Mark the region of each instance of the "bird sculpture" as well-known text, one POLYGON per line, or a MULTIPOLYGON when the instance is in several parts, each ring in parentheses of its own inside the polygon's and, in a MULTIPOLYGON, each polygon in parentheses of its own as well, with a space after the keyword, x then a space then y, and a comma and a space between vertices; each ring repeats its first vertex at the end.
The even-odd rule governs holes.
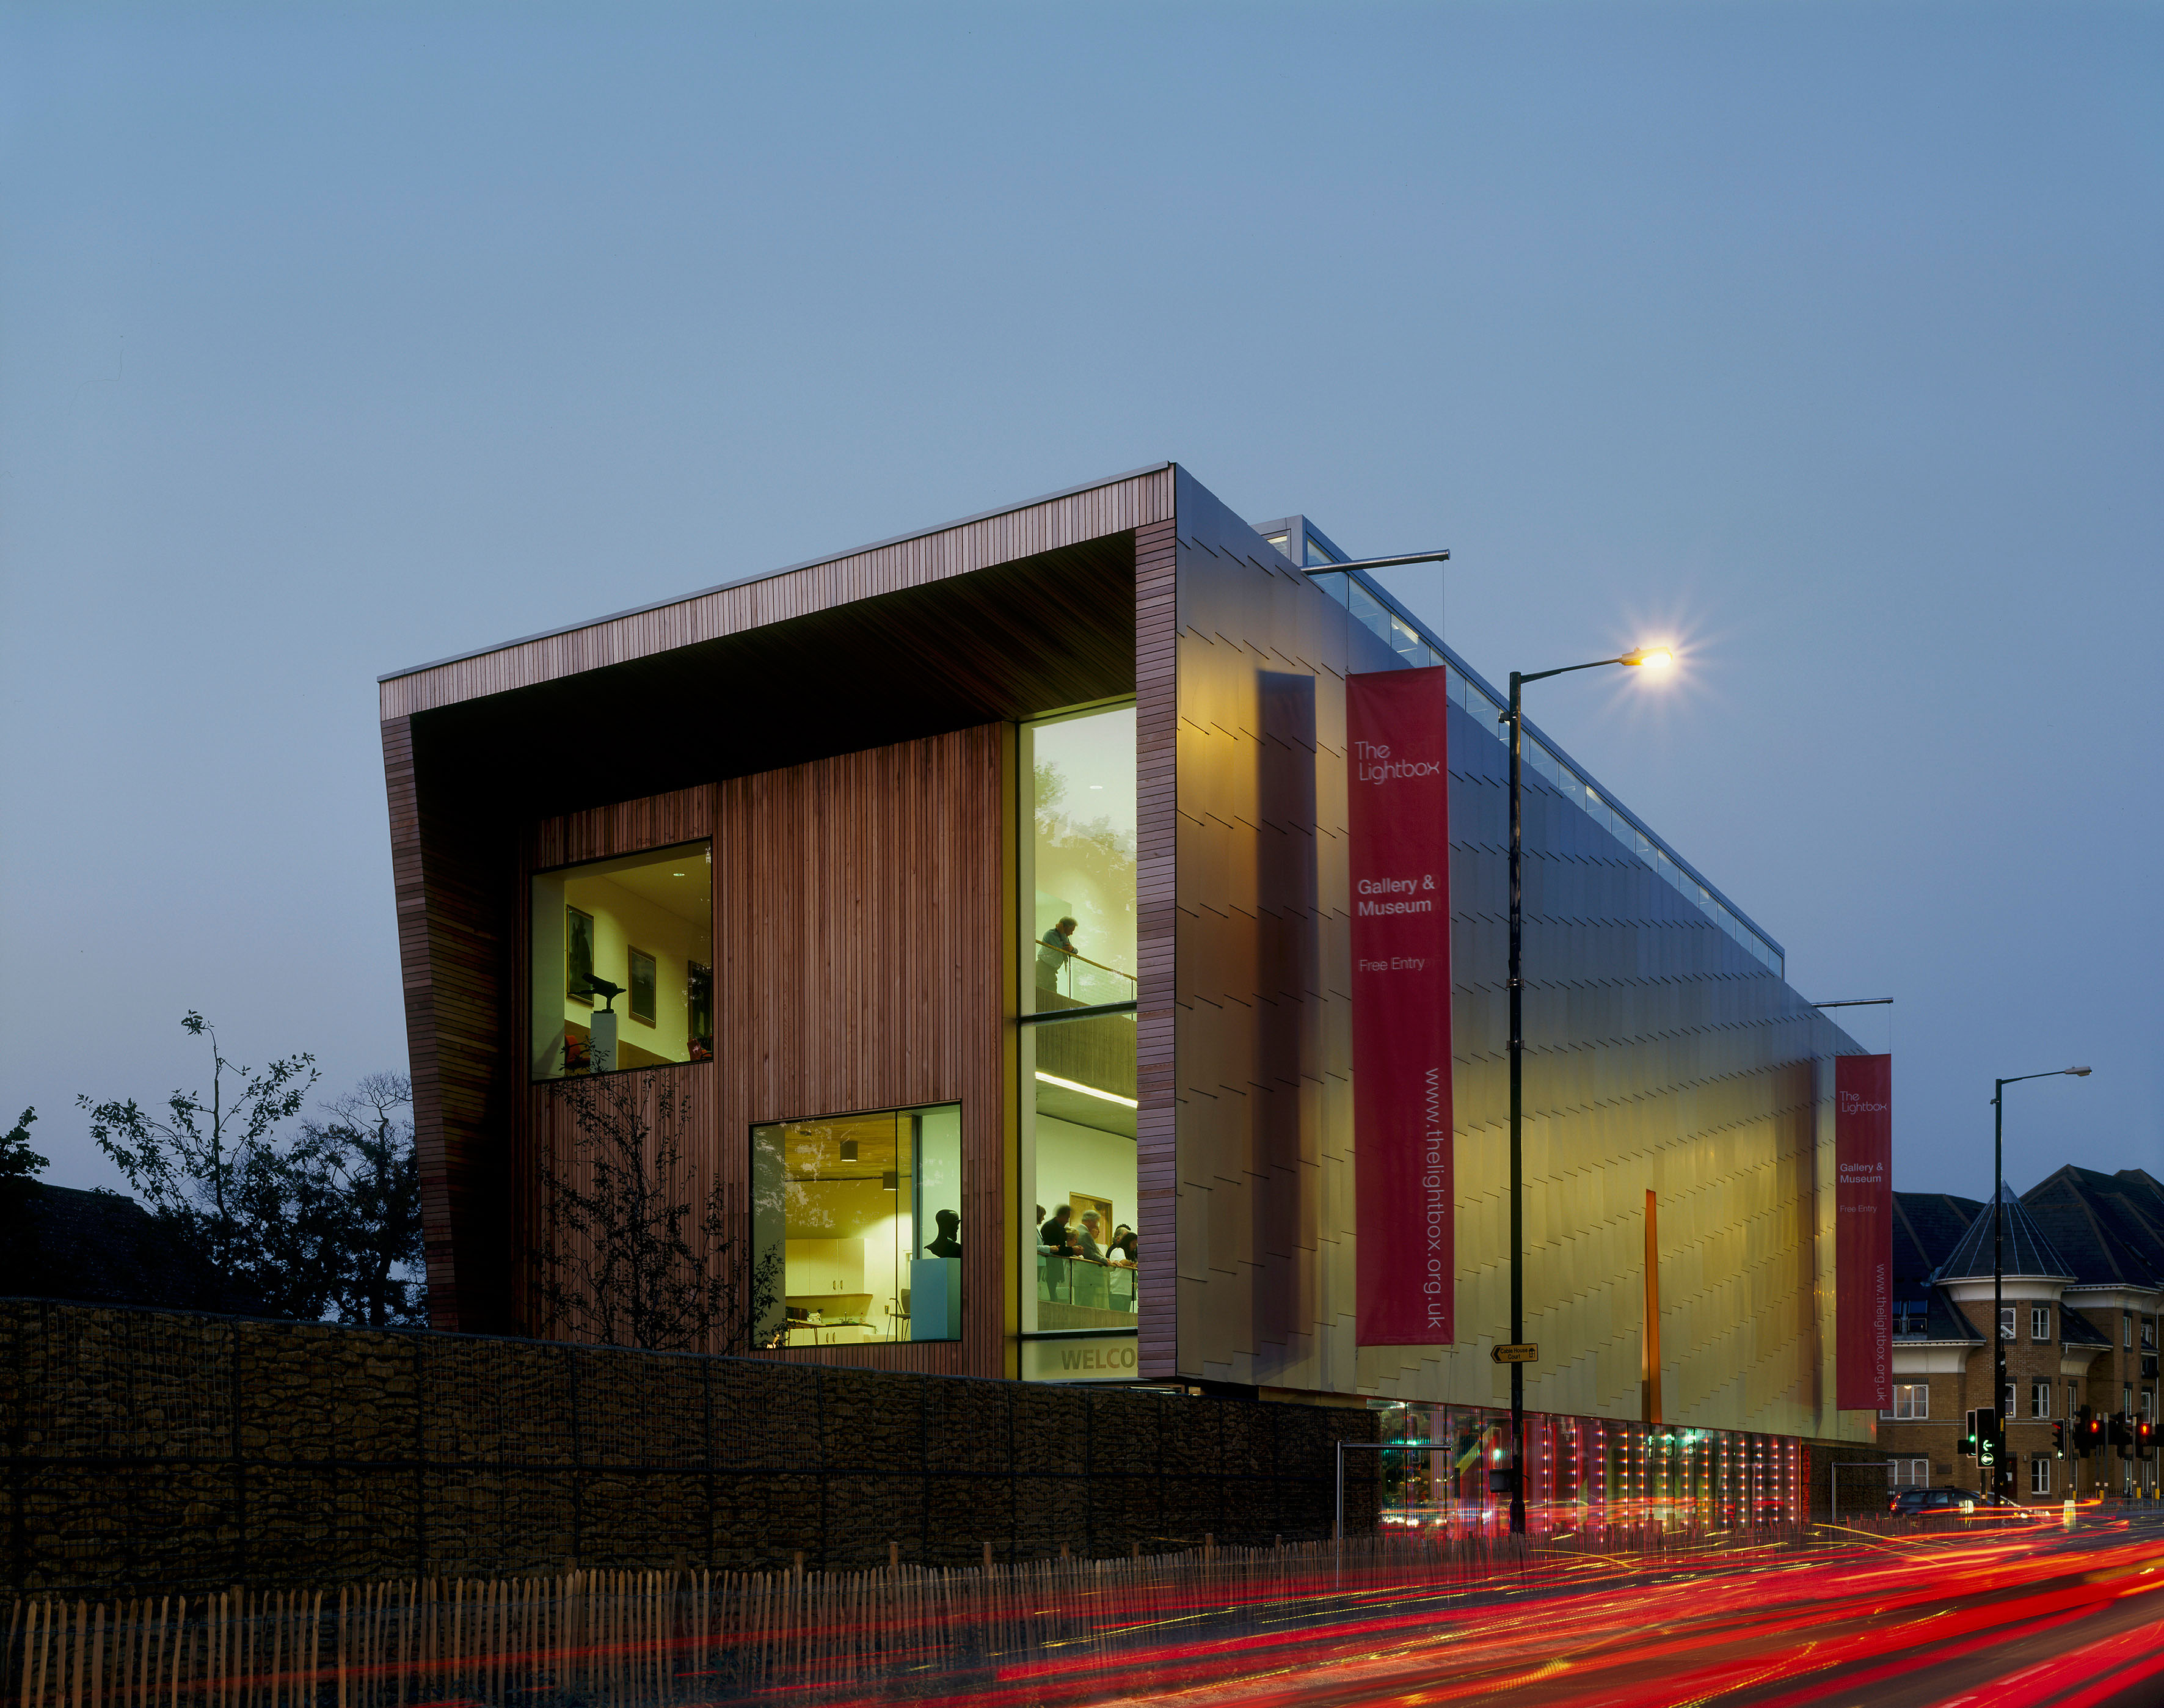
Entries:
POLYGON ((586 981, 586 993, 591 997, 599 996, 604 1001, 604 1012, 612 1012, 612 1003, 615 996, 622 993, 626 987, 598 977, 589 975, 586 981))

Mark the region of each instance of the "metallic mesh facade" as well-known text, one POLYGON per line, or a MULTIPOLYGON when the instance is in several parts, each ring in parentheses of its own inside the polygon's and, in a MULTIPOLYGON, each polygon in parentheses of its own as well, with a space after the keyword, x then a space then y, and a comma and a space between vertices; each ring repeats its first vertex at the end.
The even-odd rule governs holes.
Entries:
MULTIPOLYGON (((1508 1375, 1487 1351, 1508 1337, 1506 957, 1507 754, 1479 712, 1453 707, 1451 726, 1459 1344, 1451 1348, 1355 1348, 1352 1326, 1352 1218, 1343 681, 1347 671, 1391 668, 1403 658, 1183 473, 1178 494, 1178 1369, 1193 1378, 1468 1406, 1507 1404, 1508 1375)), ((1830 1058, 1856 1045, 1589 812, 1528 766, 1526 782, 1526 1332, 1542 1355, 1526 1372, 1529 1408, 1611 1419, 1639 1415, 1645 1190, 1658 1193, 1664 1418, 1679 1426, 1869 1440, 1868 1416, 1833 1411, 1830 1058)))

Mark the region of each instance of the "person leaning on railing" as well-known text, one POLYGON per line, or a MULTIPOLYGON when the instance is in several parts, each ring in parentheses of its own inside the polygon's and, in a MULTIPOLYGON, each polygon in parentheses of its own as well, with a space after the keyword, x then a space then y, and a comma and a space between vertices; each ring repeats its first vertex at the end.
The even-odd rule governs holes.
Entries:
POLYGON ((1036 957, 1037 984, 1039 989, 1057 992, 1060 972, 1075 955, 1071 939, 1079 922, 1072 917, 1063 917, 1041 937, 1036 957))
POLYGON ((1069 1223, 1073 1212, 1070 1206, 1062 1205, 1054 1208, 1051 1214, 1039 1227, 1039 1243, 1043 1249, 1055 1256, 1079 1256, 1081 1250, 1079 1237, 1069 1223))

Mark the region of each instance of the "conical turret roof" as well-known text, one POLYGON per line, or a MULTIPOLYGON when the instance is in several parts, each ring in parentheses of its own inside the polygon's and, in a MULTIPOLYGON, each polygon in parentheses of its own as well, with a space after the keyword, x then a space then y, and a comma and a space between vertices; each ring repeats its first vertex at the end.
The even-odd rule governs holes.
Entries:
MULTIPOLYGON (((2003 1274, 2068 1280, 2076 1279, 2075 1273, 2041 1232, 2016 1194, 2002 1184, 1999 1195, 2003 1227, 2003 1274)), ((1994 1210, 1986 1203, 1932 1279, 1939 1282, 1992 1276, 1993 1269, 1994 1210)))

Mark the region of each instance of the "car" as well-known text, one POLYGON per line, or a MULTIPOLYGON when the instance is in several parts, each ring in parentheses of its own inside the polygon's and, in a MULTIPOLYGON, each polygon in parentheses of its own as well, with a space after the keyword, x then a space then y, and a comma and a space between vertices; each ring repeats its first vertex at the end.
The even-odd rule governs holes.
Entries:
POLYGON ((1949 1486, 1936 1488, 1908 1488, 1889 1495, 1888 1512, 1897 1516, 1915 1516, 1936 1513, 1968 1513, 1994 1511, 2020 1510, 2020 1503, 2001 1494, 1973 1491, 1949 1486))

